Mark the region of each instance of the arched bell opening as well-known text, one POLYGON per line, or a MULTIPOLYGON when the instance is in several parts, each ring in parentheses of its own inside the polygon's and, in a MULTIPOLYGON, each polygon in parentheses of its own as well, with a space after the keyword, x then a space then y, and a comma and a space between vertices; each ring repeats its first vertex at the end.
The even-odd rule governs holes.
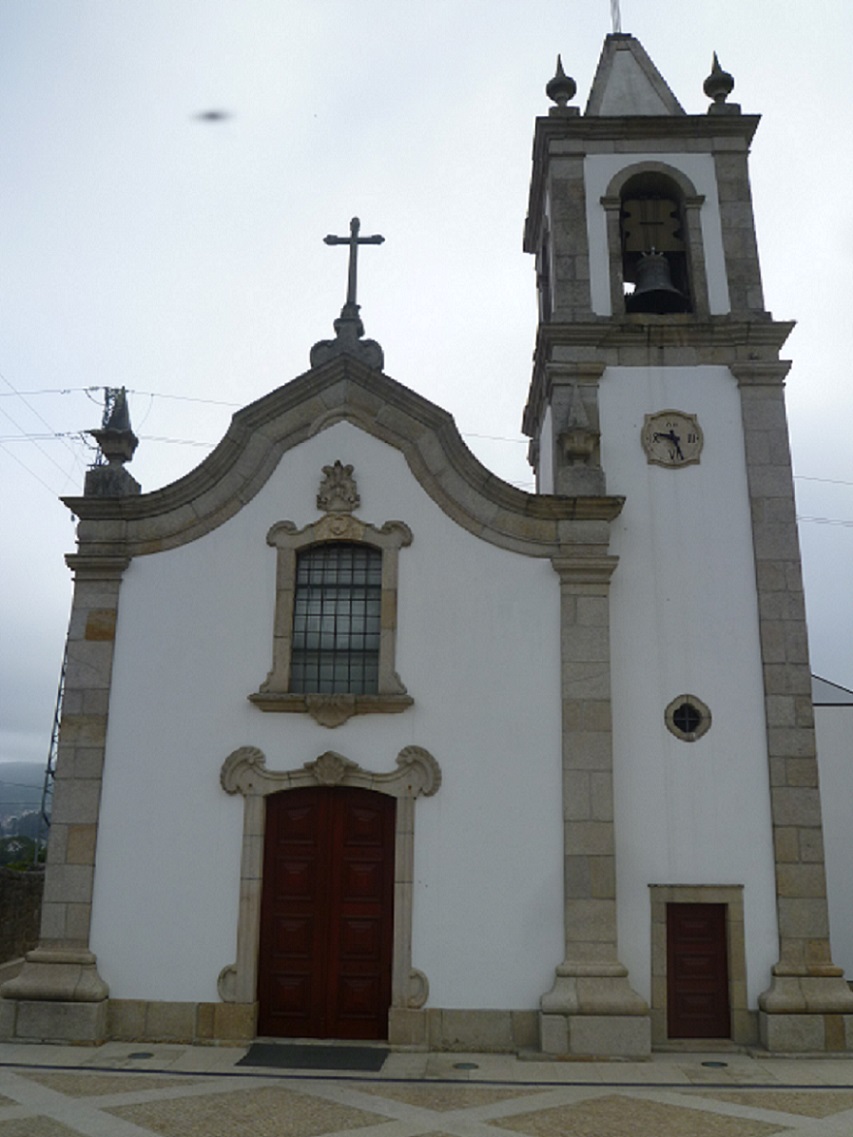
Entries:
POLYGON ((709 306, 700 212, 705 199, 681 170, 660 162, 645 162, 621 170, 611 181, 601 202, 606 214, 609 252, 611 309, 614 315, 622 312, 660 314, 685 313, 707 317, 709 306))
POLYGON ((620 237, 623 284, 625 288, 625 311, 630 312, 665 314, 693 311, 684 216, 680 190, 671 180, 657 173, 640 173, 629 179, 622 188, 620 208, 620 237))

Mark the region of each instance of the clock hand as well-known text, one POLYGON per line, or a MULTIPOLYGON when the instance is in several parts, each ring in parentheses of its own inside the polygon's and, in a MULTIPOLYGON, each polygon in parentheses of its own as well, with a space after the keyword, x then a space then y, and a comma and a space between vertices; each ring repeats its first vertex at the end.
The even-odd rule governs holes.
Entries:
POLYGON ((679 458, 683 460, 684 456, 680 446, 680 437, 675 432, 673 428, 668 432, 655 432, 654 439, 656 441, 666 440, 672 443, 679 458))

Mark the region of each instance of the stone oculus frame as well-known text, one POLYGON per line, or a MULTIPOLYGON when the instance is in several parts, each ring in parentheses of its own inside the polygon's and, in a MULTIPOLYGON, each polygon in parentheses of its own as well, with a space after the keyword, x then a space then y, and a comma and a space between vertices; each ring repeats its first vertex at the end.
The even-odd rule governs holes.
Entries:
POLYGON ((701 738, 709 731, 712 724, 712 717, 710 709, 703 701, 693 694, 684 694, 678 696, 667 705, 664 712, 664 720, 668 730, 682 742, 694 742, 701 738), (676 713, 685 706, 690 708, 698 715, 698 723, 693 730, 685 730, 678 723, 675 717, 676 713))
POLYGON ((272 526, 267 535, 267 543, 277 549, 277 565, 272 668, 259 690, 247 697, 262 711, 308 712, 323 726, 336 727, 355 714, 403 711, 414 702, 395 671, 395 650, 397 614, 398 552, 412 543, 412 532, 402 521, 390 521, 377 528, 346 513, 328 513, 317 522, 298 530, 292 522, 282 521, 272 526), (294 693, 290 691, 290 677, 297 556, 300 550, 331 541, 361 543, 380 549, 382 554, 381 581, 381 603, 378 692, 370 694, 334 693, 294 693))
POLYGON ((256 1003, 261 897, 266 813, 265 798, 271 794, 303 787, 324 786, 359 787, 397 798, 394 867, 394 902, 392 972, 392 1003, 389 1015, 389 1042, 407 1042, 409 1035, 407 1019, 427 1002, 429 986, 426 975, 412 966, 412 925, 415 798, 434 795, 441 785, 442 773, 435 758, 421 747, 407 746, 396 756, 397 769, 389 773, 373 773, 335 752, 327 752, 296 770, 277 772, 267 770, 264 754, 255 747, 241 747, 224 761, 219 780, 228 794, 241 793, 244 799, 244 821, 240 881, 240 897, 236 962, 222 969, 217 986, 222 1001, 252 1006, 256 1003), (398 1022, 404 1031, 398 1039, 398 1022))

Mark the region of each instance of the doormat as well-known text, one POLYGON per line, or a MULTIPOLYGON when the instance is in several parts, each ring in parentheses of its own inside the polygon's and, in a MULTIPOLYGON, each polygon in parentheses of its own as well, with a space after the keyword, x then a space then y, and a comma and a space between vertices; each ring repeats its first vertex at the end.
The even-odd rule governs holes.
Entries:
POLYGON ((247 1054, 237 1062, 237 1066, 257 1066, 290 1069, 301 1069, 379 1072, 390 1051, 386 1048, 347 1046, 324 1046, 271 1043, 255 1043, 250 1045, 247 1054))

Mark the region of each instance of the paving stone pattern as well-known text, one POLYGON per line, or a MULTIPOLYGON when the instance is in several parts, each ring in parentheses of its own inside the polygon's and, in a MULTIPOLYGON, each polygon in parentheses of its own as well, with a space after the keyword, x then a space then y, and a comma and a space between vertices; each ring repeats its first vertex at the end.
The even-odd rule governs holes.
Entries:
POLYGON ((110 1043, 100 1049, 0 1046, 0 1137, 348 1137, 614 1137, 849 1137, 853 1132, 853 1059, 787 1060, 726 1054, 724 1065, 703 1066, 702 1056, 656 1055, 650 1063, 564 1063, 521 1061, 510 1055, 465 1055, 392 1052, 380 1074, 320 1075, 235 1067, 245 1049, 151 1046, 151 1053, 134 1059, 126 1046, 110 1043))
POLYGON ((108 1112, 163 1137, 183 1137, 192 1133, 209 1137, 234 1137, 238 1134, 251 1134, 255 1137, 314 1137, 335 1132, 354 1131, 364 1127, 381 1124, 386 1119, 380 1115, 326 1101, 312 1094, 300 1093, 277 1085, 239 1089, 230 1088, 194 1097, 164 1099, 109 1108, 108 1112))
POLYGON ((499 1127, 532 1137, 560 1137, 570 1134, 574 1137, 635 1137, 640 1134, 663 1135, 689 1134, 694 1137, 766 1137, 780 1131, 778 1126, 744 1118, 732 1118, 664 1104, 651 1100, 637 1100, 635 1095, 610 1095, 577 1104, 571 1104, 522 1115, 509 1121, 496 1121, 499 1127))

